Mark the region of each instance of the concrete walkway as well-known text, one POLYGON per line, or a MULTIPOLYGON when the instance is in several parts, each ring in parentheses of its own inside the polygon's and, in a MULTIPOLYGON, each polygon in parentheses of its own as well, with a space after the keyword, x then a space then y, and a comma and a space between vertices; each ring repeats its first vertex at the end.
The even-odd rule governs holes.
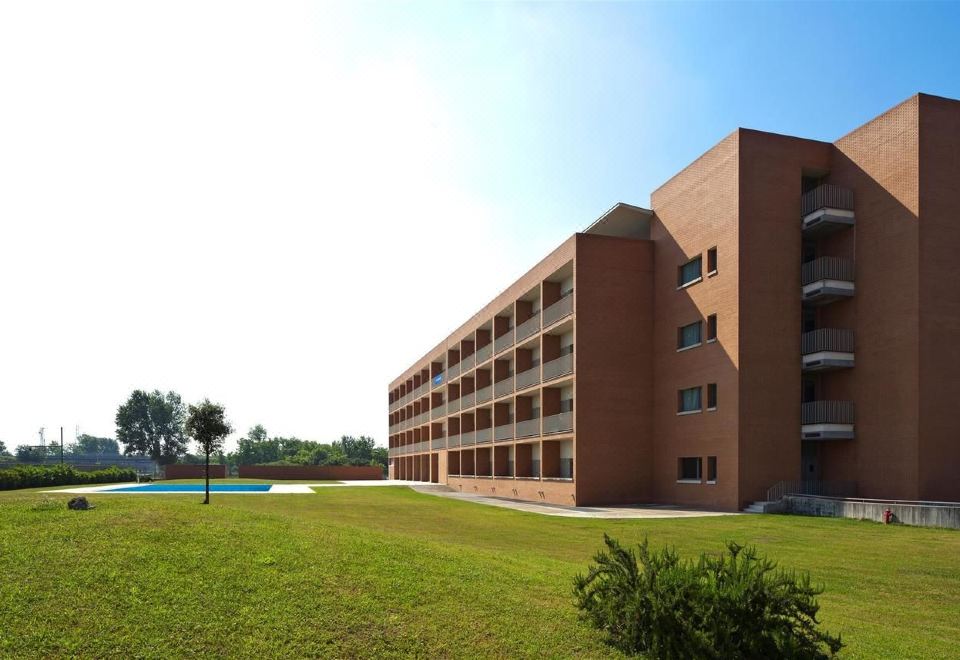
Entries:
POLYGON ((639 505, 592 507, 575 507, 543 503, 538 503, 457 492, 434 484, 425 487, 409 482, 402 482, 410 485, 413 490, 427 494, 481 504, 550 516, 577 518, 623 519, 653 519, 707 517, 733 515, 742 515, 738 513, 690 509, 666 505, 639 505))

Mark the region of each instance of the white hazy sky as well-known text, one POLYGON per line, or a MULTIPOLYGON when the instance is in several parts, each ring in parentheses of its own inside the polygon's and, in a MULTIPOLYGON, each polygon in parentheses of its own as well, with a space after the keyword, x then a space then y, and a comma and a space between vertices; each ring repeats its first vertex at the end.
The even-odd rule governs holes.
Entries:
POLYGON ((957 96, 955 21, 926 15, 948 6, 878 5, 867 15, 858 6, 712 3, 534 4, 231 2, 9 1, 0 3, 0 438, 9 448, 34 441, 39 427, 113 436, 115 410, 134 388, 176 390, 189 402, 206 396, 223 403, 238 432, 262 422, 272 434, 330 441, 342 434, 367 434, 386 444, 388 382, 555 246, 618 201, 647 205, 650 191, 738 125, 831 140, 919 90, 957 96), (799 48, 796 35, 806 30, 844 50, 799 48), (889 34, 905 42, 895 66, 889 64, 889 34), (821 71, 818 94, 807 94, 811 71, 821 71), (716 40, 729 32, 750 38, 716 40))

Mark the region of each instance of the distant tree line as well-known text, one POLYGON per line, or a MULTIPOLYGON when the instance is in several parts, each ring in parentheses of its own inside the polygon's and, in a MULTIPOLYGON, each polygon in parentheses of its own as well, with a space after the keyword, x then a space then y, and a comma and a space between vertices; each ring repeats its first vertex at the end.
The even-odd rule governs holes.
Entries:
MULTIPOLYGON (((75 458, 79 457, 90 458, 97 458, 121 455, 117 440, 82 434, 77 438, 76 442, 68 444, 64 447, 64 457, 75 458)), ((43 447, 39 446, 20 445, 15 448, 15 458, 22 462, 44 462, 60 458, 60 445, 56 441, 43 447)), ((4 444, 0 441, 0 456, 11 456, 7 452, 4 444)))

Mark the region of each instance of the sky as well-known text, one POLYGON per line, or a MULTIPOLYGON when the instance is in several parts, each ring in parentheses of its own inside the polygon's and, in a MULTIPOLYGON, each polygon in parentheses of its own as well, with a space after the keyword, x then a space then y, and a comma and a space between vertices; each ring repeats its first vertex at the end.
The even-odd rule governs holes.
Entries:
POLYGON ((738 126, 832 141, 918 91, 960 99, 960 4, 635 3, 533 4, 231 2, 23 2, 0 3, 0 441, 9 447, 36 442, 38 429, 114 436, 116 409, 134 389, 176 390, 188 403, 207 397, 223 404, 239 435, 258 422, 272 434, 329 442, 344 434, 369 435, 387 444, 387 384, 552 249, 619 201, 647 206, 650 192, 738 126))

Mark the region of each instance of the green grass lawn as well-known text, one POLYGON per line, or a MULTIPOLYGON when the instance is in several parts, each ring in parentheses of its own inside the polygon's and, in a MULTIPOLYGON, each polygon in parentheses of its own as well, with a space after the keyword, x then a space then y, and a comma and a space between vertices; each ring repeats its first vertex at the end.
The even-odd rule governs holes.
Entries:
POLYGON ((808 570, 828 587, 820 599, 825 627, 844 636, 844 656, 854 658, 960 658, 960 533, 844 520, 778 516, 740 516, 666 520, 588 520, 547 517, 420 494, 402 487, 317 489, 317 495, 214 496, 206 508, 197 496, 91 496, 95 511, 66 511, 64 496, 28 491, 0 493, 0 657, 188 657, 192 656, 295 657, 615 657, 596 632, 578 621, 571 594, 571 576, 585 569, 606 532, 631 544, 648 535, 654 545, 672 544, 685 554, 720 550, 727 539, 754 544, 787 567, 808 570))

